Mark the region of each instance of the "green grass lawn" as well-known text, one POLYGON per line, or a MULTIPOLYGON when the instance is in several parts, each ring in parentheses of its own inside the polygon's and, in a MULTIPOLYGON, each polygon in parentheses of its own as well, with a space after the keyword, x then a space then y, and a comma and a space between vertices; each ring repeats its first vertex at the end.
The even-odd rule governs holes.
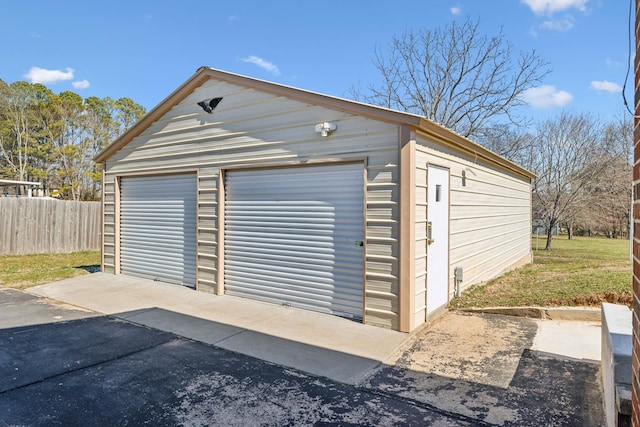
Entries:
POLYGON ((477 286, 463 293, 462 297, 451 302, 453 308, 485 307, 492 306, 599 306, 601 302, 608 302, 632 305, 632 264, 629 258, 629 241, 622 239, 611 239, 592 237, 575 237, 569 241, 565 235, 553 239, 551 251, 543 251, 545 238, 541 237, 538 243, 540 250, 536 250, 536 237, 533 238, 534 262, 521 268, 508 273, 483 285, 477 286))
POLYGON ((87 251, 64 254, 45 254, 10 256, 0 256, 0 287, 24 288, 55 281, 87 274, 98 269, 100 264, 100 251, 87 251))
MULTIPOLYGON (((554 239, 551 251, 536 250, 536 238, 533 238, 534 262, 491 281, 463 292, 462 297, 451 302, 453 308, 499 306, 597 306, 603 301, 632 305, 632 264, 629 260, 629 240, 618 239, 576 237, 570 240, 562 236, 554 239)), ((92 251, 66 254, 51 254, 16 256, 0 256, 0 287, 23 288, 86 274, 97 269, 100 263, 100 251, 92 251)), ((540 248, 544 247, 544 238, 538 242, 540 248)))

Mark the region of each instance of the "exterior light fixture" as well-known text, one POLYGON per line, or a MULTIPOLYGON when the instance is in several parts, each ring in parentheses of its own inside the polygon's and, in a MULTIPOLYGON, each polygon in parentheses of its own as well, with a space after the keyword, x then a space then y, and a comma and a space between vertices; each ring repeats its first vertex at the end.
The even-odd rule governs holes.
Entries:
POLYGON ((315 132, 317 132, 321 134, 321 136, 326 137, 337 129, 337 125, 333 123, 328 122, 324 122, 316 125, 315 126, 315 132))

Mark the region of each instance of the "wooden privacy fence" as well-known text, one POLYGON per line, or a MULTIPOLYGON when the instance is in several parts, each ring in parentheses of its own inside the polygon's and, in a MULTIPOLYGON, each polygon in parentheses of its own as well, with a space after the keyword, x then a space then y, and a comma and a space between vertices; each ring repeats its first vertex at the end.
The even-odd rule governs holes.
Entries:
POLYGON ((53 199, 0 197, 0 255, 14 255, 44 253, 64 253, 88 250, 96 250, 100 248, 101 238, 101 204, 96 202, 62 201, 53 199))

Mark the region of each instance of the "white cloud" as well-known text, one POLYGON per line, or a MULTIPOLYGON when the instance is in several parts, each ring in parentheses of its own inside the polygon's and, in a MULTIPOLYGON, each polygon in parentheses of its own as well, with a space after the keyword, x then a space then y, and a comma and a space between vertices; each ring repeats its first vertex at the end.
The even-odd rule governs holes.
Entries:
POLYGON ((237 15, 232 15, 230 16, 226 19, 230 22, 236 21, 238 19, 237 15))
POLYGON ((572 16, 568 16, 563 19, 559 20, 546 20, 540 25, 540 29, 545 30, 555 31, 559 31, 563 32, 573 28, 574 24, 572 16))
POLYGON ((55 83, 61 81, 69 80, 73 79, 73 74, 74 70, 70 68, 66 68, 64 71, 58 70, 50 70, 37 67, 32 67, 23 77, 27 78, 33 83, 55 83))
POLYGON ((604 80, 602 81, 591 81, 590 86, 591 88, 601 92, 604 91, 604 92, 615 93, 622 92, 622 87, 616 83, 604 80))
POLYGON ((460 14, 462 12, 462 8, 457 6, 453 7, 451 7, 450 10, 451 14, 456 15, 456 16, 460 14))
POLYGON ((521 99, 532 107, 543 109, 560 106, 564 106, 573 100, 573 96, 569 92, 558 90, 553 85, 543 85, 537 87, 528 89, 522 94, 521 99))
POLYGON ((275 64, 256 56, 252 55, 241 59, 242 61, 254 64, 275 75, 280 75, 279 68, 275 64))
POLYGON ((78 81, 72 82, 72 86, 76 89, 86 89, 90 87, 90 84, 88 80, 80 80, 82 81, 78 81))
POLYGON ((606 65, 610 67, 618 67, 622 65, 621 63, 613 60, 609 58, 607 58, 606 61, 606 65))
POLYGON ((589 0, 521 0, 521 2, 529 6, 532 11, 537 14, 551 14, 568 9, 575 8, 581 11, 586 11, 586 5, 589 0))

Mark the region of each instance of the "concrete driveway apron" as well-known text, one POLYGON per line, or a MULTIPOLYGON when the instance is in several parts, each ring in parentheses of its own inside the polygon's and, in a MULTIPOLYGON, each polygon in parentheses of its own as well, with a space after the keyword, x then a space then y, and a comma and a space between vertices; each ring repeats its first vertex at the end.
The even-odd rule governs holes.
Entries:
POLYGON ((308 424, 413 425, 589 426, 604 425, 599 380, 599 325, 583 322, 558 322, 485 314, 448 313, 433 324, 410 336, 319 314, 242 299, 204 294, 176 286, 100 273, 29 289, 30 294, 13 290, 0 291, 0 425, 90 425, 151 423, 157 425, 303 425, 308 424))
POLYGON ((39 426, 172 425, 276 426, 289 425, 474 425, 470 420, 421 407, 407 401, 318 377, 150 328, 14 290, 0 290, 0 426, 39 426))

